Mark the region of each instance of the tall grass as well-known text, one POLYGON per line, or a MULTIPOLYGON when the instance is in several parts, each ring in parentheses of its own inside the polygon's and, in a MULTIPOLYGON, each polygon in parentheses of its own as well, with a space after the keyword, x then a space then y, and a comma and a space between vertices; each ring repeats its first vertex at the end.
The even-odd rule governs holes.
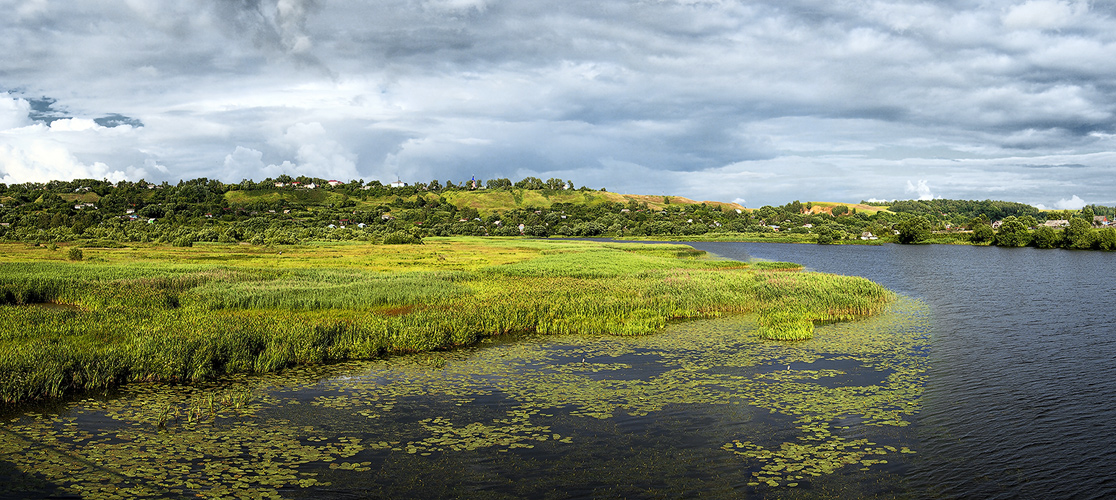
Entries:
MULTIPOLYGON (((471 270, 388 273, 336 269, 243 267, 226 268, 209 265, 159 265, 140 267, 115 264, 63 263, 0 264, 0 303, 0 341, 0 400, 8 402, 58 396, 75 389, 101 389, 131 381, 196 381, 236 372, 269 372, 293 365, 450 348, 474 343, 479 337, 524 332, 551 334, 590 333, 637 335, 653 332, 673 319, 714 316, 725 313, 759 313, 759 334, 769 339, 796 340, 811 337, 814 322, 850 319, 879 312, 892 298, 890 292, 862 278, 785 271, 787 264, 768 264, 757 270, 738 263, 703 259, 672 246, 524 242, 536 258, 471 270), (73 304, 67 308, 46 308, 26 305, 47 302, 73 304)), ((506 252, 510 243, 501 242, 479 251, 506 252)), ((447 263, 459 257, 448 252, 447 263)))

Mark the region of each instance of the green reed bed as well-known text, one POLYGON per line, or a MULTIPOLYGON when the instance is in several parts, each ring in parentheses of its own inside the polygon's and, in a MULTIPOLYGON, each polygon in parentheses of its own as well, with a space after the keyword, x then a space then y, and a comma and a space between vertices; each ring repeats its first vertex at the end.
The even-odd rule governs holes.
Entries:
MULTIPOLYGON (((892 300, 892 293, 862 278, 786 271, 794 265, 770 264, 749 267, 737 262, 711 260, 664 245, 563 244, 533 241, 524 243, 525 258, 518 262, 475 269, 388 273, 307 267, 291 269, 173 265, 137 266, 81 263, 0 264, 0 318, 0 400, 8 402, 59 396, 70 390, 103 389, 131 381, 199 381, 231 373, 276 371, 288 366, 449 348, 471 344, 481 337, 521 332, 639 335, 654 332, 673 319, 717 316, 724 313, 759 313, 759 334, 768 339, 791 340, 811 338, 814 322, 851 319, 876 313, 892 300), (72 304, 72 308, 25 305, 40 302, 72 304)), ((502 251, 513 244, 505 241, 491 247, 502 251)))

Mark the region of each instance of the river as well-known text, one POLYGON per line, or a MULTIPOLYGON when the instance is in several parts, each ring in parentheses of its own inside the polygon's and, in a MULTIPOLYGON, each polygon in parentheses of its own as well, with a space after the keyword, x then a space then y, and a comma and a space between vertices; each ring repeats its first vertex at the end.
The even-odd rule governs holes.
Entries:
POLYGON ((1038 249, 931 245, 834 246, 734 243, 694 243, 697 248, 734 259, 756 258, 795 262, 817 271, 866 277, 900 293, 926 301, 933 312, 929 367, 922 408, 915 421, 922 447, 906 476, 917 496, 959 498, 1116 498, 1116 476, 1110 467, 1116 459, 1116 255, 1112 253, 1038 249))
POLYGON ((813 341, 786 343, 757 340, 753 317, 726 317, 673 323, 660 333, 642 337, 587 335, 489 339, 468 349, 302 368, 190 387, 135 383, 117 391, 0 411, 0 498, 80 497, 91 498, 914 498, 1116 498, 1110 465, 1116 455, 1116 413, 1110 399, 1116 392, 1116 309, 1108 305, 1116 259, 1109 253, 943 246, 831 246, 694 242, 693 246, 727 258, 795 261, 817 271, 863 276, 891 288, 902 296, 888 313, 864 320, 818 326, 813 341))

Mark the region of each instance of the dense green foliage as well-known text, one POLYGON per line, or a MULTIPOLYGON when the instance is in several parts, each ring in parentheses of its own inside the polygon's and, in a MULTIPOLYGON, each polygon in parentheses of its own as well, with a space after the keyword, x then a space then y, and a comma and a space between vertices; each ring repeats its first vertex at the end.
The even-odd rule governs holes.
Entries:
POLYGON ((974 217, 983 216, 989 220, 998 220, 1010 216, 1023 216, 1027 215, 1037 217, 1041 214, 1040 210, 1030 205, 1014 202, 983 200, 985 201, 961 200, 935 199, 931 200, 903 200, 887 203, 888 209, 894 212, 920 215, 930 218, 937 218, 945 214, 952 219, 956 217, 959 224, 974 217))
POLYGON ((898 239, 900 243, 909 244, 922 242, 929 238, 931 231, 931 224, 925 217, 919 216, 915 216, 898 224, 898 239))
POLYGON ((571 180, 527 178, 514 183, 508 179, 433 182, 397 187, 361 181, 336 182, 304 177, 284 177, 228 184, 203 178, 180 182, 176 185, 85 180, 0 185, 0 240, 40 243, 75 242, 87 247, 102 247, 124 242, 157 242, 182 247, 208 242, 290 245, 312 241, 361 241, 392 244, 415 244, 430 236, 612 237, 658 239, 732 239, 821 243, 883 242, 964 243, 1110 250, 1105 233, 1095 231, 1093 217, 1114 213, 1111 207, 1091 206, 1079 211, 1042 211, 1028 205, 1004 201, 912 200, 857 205, 797 201, 750 210, 729 204, 702 203, 666 196, 614 195, 603 190, 575 189, 571 180), (1077 220, 1087 221, 1089 227, 1080 225, 1035 239, 1032 233, 1046 220, 1077 220), (1007 233, 997 237, 990 224, 1011 219, 1023 225, 1009 224, 1007 233))

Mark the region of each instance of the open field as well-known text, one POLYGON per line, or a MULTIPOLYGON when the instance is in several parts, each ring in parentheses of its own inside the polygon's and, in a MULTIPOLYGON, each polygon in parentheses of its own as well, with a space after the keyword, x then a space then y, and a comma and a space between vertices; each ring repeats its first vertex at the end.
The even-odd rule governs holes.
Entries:
MULTIPOLYGON (((456 190, 421 193, 425 198, 443 200, 460 209, 474 208, 484 215, 528 207, 546 209, 560 203, 593 206, 611 202, 625 204, 633 201, 638 204, 646 203, 650 209, 660 210, 669 205, 699 205, 703 203, 716 208, 744 210, 743 206, 737 204, 711 201, 696 201, 685 197, 620 194, 603 191, 559 190, 536 190, 515 188, 506 190, 456 190)), ((323 189, 292 189, 277 191, 228 191, 223 195, 230 204, 239 205, 282 202, 309 204, 339 204, 346 198, 341 194, 323 189)), ((366 196, 350 197, 356 208, 367 210, 380 205, 389 205, 396 199, 396 195, 366 196)), ((412 194, 400 197, 407 201, 415 201, 419 195, 412 194)))
POLYGON ((813 214, 828 213, 832 213, 832 209, 838 206, 846 206, 851 212, 854 208, 858 213, 864 213, 870 216, 882 212, 886 212, 888 207, 860 204, 832 202, 821 202, 816 201, 810 202, 812 206, 809 213, 813 214))
POLYGON ((710 259, 701 252, 682 246, 512 239, 430 238, 422 246, 327 243, 272 248, 231 244, 206 244, 188 248, 143 244, 120 248, 84 248, 84 261, 66 261, 65 246, 58 250, 22 244, 3 244, 0 260, 0 330, 0 400, 9 402, 57 396, 72 390, 105 388, 130 381, 156 380, 188 382, 239 372, 267 373, 289 366, 450 348, 471 344, 481 337, 522 332, 639 335, 653 332, 673 319, 715 316, 724 313, 759 313, 759 334, 769 339, 809 339, 816 321, 846 320, 878 312, 892 300, 892 293, 862 278, 796 272, 797 265, 777 263, 745 263, 710 259))

